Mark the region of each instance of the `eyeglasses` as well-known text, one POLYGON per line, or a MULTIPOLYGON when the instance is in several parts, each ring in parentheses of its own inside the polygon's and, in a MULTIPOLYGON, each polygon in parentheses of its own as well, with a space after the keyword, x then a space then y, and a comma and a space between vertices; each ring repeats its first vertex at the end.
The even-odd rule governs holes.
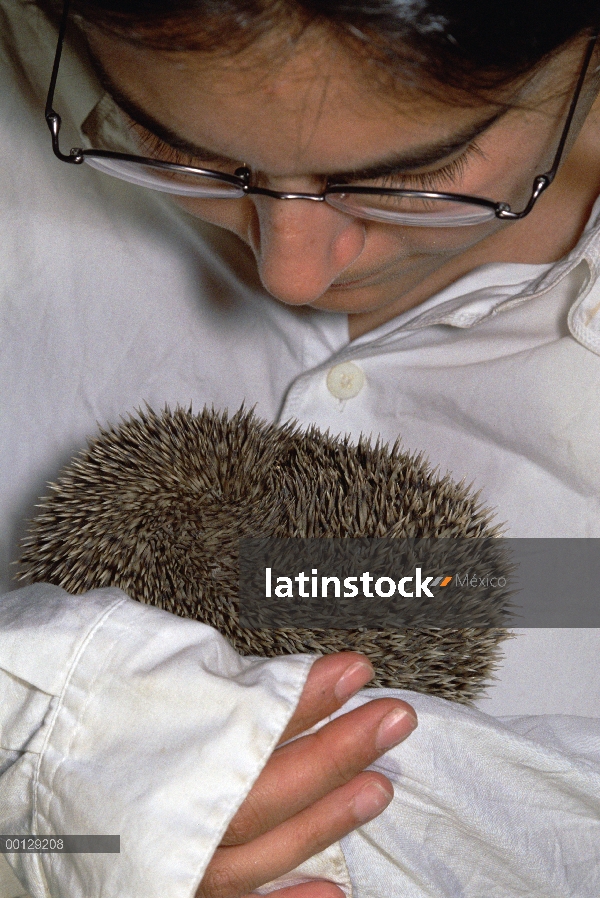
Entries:
POLYGON ((66 0, 60 25, 58 41, 45 110, 45 118, 51 133, 53 152, 61 161, 72 164, 85 164, 127 182, 175 195, 209 199, 234 199, 252 195, 260 195, 282 200, 303 200, 324 202, 345 213, 360 218, 404 226, 429 227, 451 227, 480 224, 495 218, 508 221, 520 220, 530 213, 538 199, 553 181, 560 163, 580 94, 598 36, 597 32, 590 38, 553 163, 550 170, 534 179, 530 199, 521 212, 513 211, 509 204, 484 198, 455 193, 390 188, 356 184, 329 184, 321 194, 279 192, 251 184, 252 171, 243 165, 232 174, 140 156, 95 149, 71 148, 69 155, 62 153, 59 146, 61 118, 52 107, 67 24, 70 0, 66 0))

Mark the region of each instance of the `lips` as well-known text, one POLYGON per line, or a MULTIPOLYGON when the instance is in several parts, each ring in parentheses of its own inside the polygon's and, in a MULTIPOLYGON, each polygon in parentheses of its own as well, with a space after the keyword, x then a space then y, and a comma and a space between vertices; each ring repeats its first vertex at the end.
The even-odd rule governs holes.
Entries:
POLYGON ((382 270, 359 278, 355 278, 351 280, 333 282, 328 289, 344 290, 343 289, 365 286, 371 286, 380 283, 382 279, 386 280, 390 273, 389 269, 382 270))
POLYGON ((396 259, 393 264, 383 267, 361 277, 344 280, 338 280, 332 283, 328 289, 342 290, 363 287, 375 286, 394 278, 407 273, 414 265, 407 265, 408 259, 403 259, 399 265, 396 259))
POLYGON ((351 288, 358 286, 362 286, 369 281, 369 278, 362 278, 354 280, 338 283, 340 282, 332 283, 328 289, 333 289, 337 290, 351 288))

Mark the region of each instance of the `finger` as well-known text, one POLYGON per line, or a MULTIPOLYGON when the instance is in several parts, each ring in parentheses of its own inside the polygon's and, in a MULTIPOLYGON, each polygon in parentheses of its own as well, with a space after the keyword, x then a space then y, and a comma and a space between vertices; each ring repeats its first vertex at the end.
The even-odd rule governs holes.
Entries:
POLYGON ((325 725, 315 733, 302 736, 275 751, 264 768, 246 799, 232 819, 221 843, 222 846, 238 845, 256 838, 321 799, 331 791, 350 781, 386 751, 406 738, 416 726, 416 713, 408 703, 394 699, 377 699, 339 717, 325 725))
MULTIPOLYGON (((302 883, 297 885, 276 890, 270 893, 276 898, 345 898, 345 893, 337 886, 332 882, 321 880, 316 880, 310 882, 302 883)), ((260 893, 254 892, 243 897, 246 898, 252 898, 260 893)))
POLYGON ((393 787, 383 775, 373 772, 365 772, 285 822, 248 843, 236 846, 218 848, 213 856, 197 893, 197 898, 239 898, 256 888, 285 874, 382 812, 393 798, 393 787))
POLYGON ((317 659, 312 666, 296 709, 278 744, 281 744, 310 728, 337 710, 353 695, 371 680, 375 671, 365 655, 355 652, 344 652, 327 655, 317 659))

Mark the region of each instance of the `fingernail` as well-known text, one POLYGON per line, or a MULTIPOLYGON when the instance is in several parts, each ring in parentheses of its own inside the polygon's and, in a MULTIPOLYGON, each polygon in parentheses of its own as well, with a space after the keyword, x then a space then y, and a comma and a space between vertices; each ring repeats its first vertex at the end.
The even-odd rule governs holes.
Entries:
POLYGON ((378 782, 372 782, 363 787, 359 793, 353 798, 353 808, 359 823, 365 823, 372 819, 384 810, 388 805, 393 797, 393 794, 387 790, 378 782))
POLYGON ((403 709, 396 709, 384 717, 377 732, 376 741, 376 749, 383 751, 387 750, 403 741, 416 727, 418 722, 415 716, 408 711, 403 709))
POLYGON ((357 662, 348 668, 336 684, 334 692, 337 699, 341 702, 347 701, 351 696, 355 694, 369 682, 374 674, 374 670, 371 665, 365 662, 357 662))

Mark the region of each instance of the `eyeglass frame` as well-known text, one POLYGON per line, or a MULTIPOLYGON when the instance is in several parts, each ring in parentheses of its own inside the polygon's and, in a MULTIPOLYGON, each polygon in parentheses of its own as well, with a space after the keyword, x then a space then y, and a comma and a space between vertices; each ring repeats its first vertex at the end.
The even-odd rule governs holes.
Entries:
POLYGON ((572 98, 556 153, 550 169, 534 179, 531 196, 521 213, 513 211, 508 203, 494 201, 486 198, 448 192, 426 191, 397 188, 378 188, 347 184, 329 184, 322 193, 287 193, 251 185, 252 171, 246 166, 239 167, 233 175, 208 169, 203 169, 146 157, 104 150, 72 148, 68 156, 62 153, 59 144, 59 135, 62 119, 53 107, 54 96, 67 25, 70 0, 65 0, 51 78, 45 108, 45 119, 51 133, 53 154, 64 163, 83 164, 86 157, 106 158, 135 163, 165 170, 200 176, 228 183, 243 191, 239 197, 250 195, 260 195, 282 200, 293 200, 326 201, 328 195, 341 193, 358 195, 399 196, 417 199, 454 201, 493 209, 496 218, 509 221, 521 220, 528 215, 541 195, 552 183, 560 164, 578 101, 600 31, 596 29, 589 39, 574 93, 572 98))

